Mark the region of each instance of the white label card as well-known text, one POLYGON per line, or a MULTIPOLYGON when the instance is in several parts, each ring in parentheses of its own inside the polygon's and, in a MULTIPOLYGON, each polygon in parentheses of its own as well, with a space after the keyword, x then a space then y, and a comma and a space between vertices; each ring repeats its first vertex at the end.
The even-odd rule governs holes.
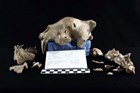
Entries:
POLYGON ((85 52, 85 50, 66 50, 64 51, 47 51, 46 55, 45 68, 46 69, 51 69, 66 68, 87 68, 87 62, 85 52))

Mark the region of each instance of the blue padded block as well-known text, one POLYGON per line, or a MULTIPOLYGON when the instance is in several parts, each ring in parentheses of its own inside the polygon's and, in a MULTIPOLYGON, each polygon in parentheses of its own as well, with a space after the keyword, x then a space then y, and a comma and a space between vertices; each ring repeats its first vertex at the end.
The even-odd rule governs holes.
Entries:
POLYGON ((86 56, 89 56, 90 52, 91 45, 91 41, 89 40, 87 40, 84 45, 83 48, 79 48, 77 47, 76 42, 73 41, 69 43, 65 43, 67 44, 60 46, 62 45, 59 45, 54 42, 48 42, 48 51, 52 51, 65 50, 71 50, 84 49, 86 53, 86 56))

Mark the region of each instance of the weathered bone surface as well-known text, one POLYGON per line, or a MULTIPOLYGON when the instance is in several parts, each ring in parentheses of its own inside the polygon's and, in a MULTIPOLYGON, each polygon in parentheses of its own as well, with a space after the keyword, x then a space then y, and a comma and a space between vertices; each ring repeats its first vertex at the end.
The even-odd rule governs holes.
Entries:
POLYGON ((93 48, 92 50, 93 54, 92 52, 93 56, 103 56, 103 52, 99 49, 97 48, 93 48))
POLYGON ((37 53, 36 47, 32 48, 28 48, 24 49, 23 48, 22 49, 23 45, 19 46, 21 45, 16 45, 18 46, 14 46, 14 61, 18 62, 17 63, 17 64, 21 64, 26 61, 32 61, 35 57, 35 53, 37 53))
POLYGON ((28 66, 26 62, 24 64, 20 65, 11 66, 9 69, 10 71, 14 70, 13 71, 20 74, 21 73, 22 73, 24 68, 28 69, 28 66))
MULTIPOLYGON (((121 55, 123 54, 119 53, 120 52, 114 49, 111 49, 113 50, 109 50, 105 55, 105 59, 106 58, 112 61, 113 61, 120 66, 124 67, 123 68, 126 72, 127 73, 131 73, 135 74, 135 68, 133 63, 130 58, 131 54, 132 53, 125 54, 127 55, 121 55)), ((117 69, 116 68, 116 70, 117 70, 117 69)))
POLYGON ((65 17, 63 18, 57 22, 53 24, 47 26, 47 28, 44 32, 40 33, 39 37, 41 41, 41 47, 43 55, 46 49, 46 46, 49 40, 56 41, 54 42, 60 45, 63 45, 69 42, 71 42, 71 40, 76 40, 77 44, 77 46, 81 48, 84 44, 87 39, 93 39, 93 37, 91 33, 92 31, 96 26, 96 22, 92 20, 81 20, 76 18, 70 17, 65 17))
POLYGON ((31 68, 35 68, 36 67, 40 68, 42 65, 41 63, 37 62, 33 62, 33 64, 31 68))

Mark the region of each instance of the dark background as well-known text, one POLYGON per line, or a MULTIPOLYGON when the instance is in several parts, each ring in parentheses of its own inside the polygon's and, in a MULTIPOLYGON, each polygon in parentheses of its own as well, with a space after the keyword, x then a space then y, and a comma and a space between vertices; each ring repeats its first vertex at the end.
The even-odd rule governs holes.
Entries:
MULTIPOLYGON (((140 64, 139 66, 140 58, 139 60, 140 42, 139 44, 140 38, 140 0, 64 0, 66 1, 58 0, 8 0, 10 1, 4 0, 0 0, 0 43, 1 41, 0 47, 1 51, 0 64, 0 90, 5 91, 12 91, 12 90, 16 91, 20 90, 21 91, 58 91, 58 90, 67 92, 72 91, 72 92, 79 91, 85 91, 98 92, 102 91, 107 92, 131 92, 136 90, 140 91, 140 78, 139 74, 140 68, 139 70, 140 64), (39 53, 35 59, 44 63, 44 56, 40 52, 40 41, 38 38, 39 33, 45 30, 48 24, 51 24, 66 16, 70 16, 84 20, 94 19, 97 23, 97 27, 93 30, 93 34, 94 38, 92 42, 92 48, 97 47, 106 52, 110 49, 115 48, 119 49, 122 53, 127 54, 125 53, 131 52, 133 61, 136 66, 136 75, 117 74, 111 77, 106 77, 105 73, 96 73, 92 72, 91 74, 85 75, 40 75, 40 69, 35 69, 27 71, 20 75, 13 73, 8 71, 9 66, 13 65, 13 54, 14 48, 13 50, 14 45, 20 44, 24 44, 26 47, 31 46, 37 46, 39 53)), ((91 63, 88 63, 90 68, 92 69, 91 63)), ((87 59, 91 60, 91 56, 87 59)))

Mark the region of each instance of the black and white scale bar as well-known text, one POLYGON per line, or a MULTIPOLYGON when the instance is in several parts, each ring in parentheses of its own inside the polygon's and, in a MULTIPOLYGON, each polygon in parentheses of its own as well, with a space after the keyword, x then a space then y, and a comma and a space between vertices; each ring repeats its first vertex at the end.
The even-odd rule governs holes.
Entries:
POLYGON ((90 73, 90 69, 86 68, 69 68, 71 69, 68 68, 66 69, 42 69, 41 74, 79 74, 86 73, 90 73))

